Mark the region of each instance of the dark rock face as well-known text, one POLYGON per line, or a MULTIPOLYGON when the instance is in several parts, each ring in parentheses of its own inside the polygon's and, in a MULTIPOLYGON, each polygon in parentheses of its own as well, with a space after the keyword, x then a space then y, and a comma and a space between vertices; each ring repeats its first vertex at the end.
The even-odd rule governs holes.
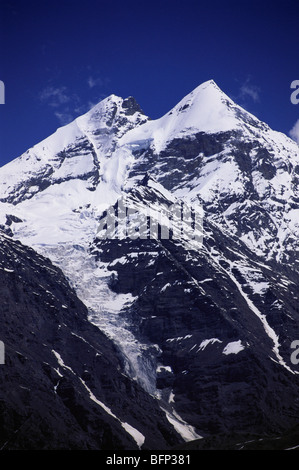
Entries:
POLYGON ((117 350, 110 340, 87 320, 87 310, 68 284, 61 271, 52 265, 50 261, 38 255, 31 249, 1 234, 0 259, 0 284, 1 306, 0 338, 5 345, 5 364, 0 365, 1 390, 0 395, 0 449, 139 449, 131 434, 124 429, 122 423, 127 423, 145 436, 143 449, 168 448, 182 442, 153 398, 130 379, 122 373, 122 360, 117 350))
MULTIPOLYGON (((299 382, 298 369, 290 361, 292 339, 299 337, 298 298, 297 286, 299 281, 297 272, 273 262, 266 267, 260 258, 252 253, 238 238, 221 231, 217 226, 205 220, 203 245, 200 250, 189 250, 178 240, 149 239, 97 240, 91 251, 102 261, 111 264, 111 270, 117 271, 117 276, 113 276, 112 289, 119 293, 131 293, 136 299, 134 303, 124 314, 131 319, 137 338, 159 346, 160 353, 156 358, 158 368, 156 385, 166 402, 174 394, 173 405, 176 411, 202 435, 228 434, 244 432, 262 434, 287 430, 296 424, 299 408, 298 390, 299 382), (255 273, 255 279, 267 284, 267 289, 262 293, 255 292, 243 272, 243 266, 255 273), (274 352, 275 342, 266 331, 272 328, 280 338, 279 355, 274 352), (236 352, 225 353, 225 348, 242 345, 236 352), (250 300, 254 301, 255 308, 251 307, 250 300), (289 286, 285 291, 284 283, 289 286)), ((132 192, 132 199, 142 201, 150 206, 157 202, 157 193, 140 185, 138 198, 136 188, 132 192)), ((142 183, 148 184, 148 177, 142 183)))
POLYGON ((137 112, 144 114, 144 113, 137 102, 134 97, 128 97, 123 101, 122 106, 125 110, 126 115, 133 115, 137 112))
MULTIPOLYGON (((0 375, 3 385, 0 400, 2 436, 0 446, 5 449, 45 448, 92 449, 137 449, 136 437, 145 436, 143 449, 196 448, 253 448, 246 441, 251 438, 255 447, 269 435, 281 443, 298 435, 297 423, 299 410, 299 367, 291 361, 292 342, 299 338, 299 275, 297 214, 291 211, 299 208, 298 180, 299 169, 297 149, 282 136, 278 137, 265 125, 221 96, 220 102, 239 119, 229 131, 218 130, 203 132, 198 128, 178 126, 194 104, 193 98, 168 114, 171 131, 149 126, 139 133, 133 129, 148 120, 133 97, 122 100, 113 96, 88 114, 88 125, 83 120, 79 138, 67 135, 71 143, 59 149, 47 160, 41 147, 27 152, 15 163, 21 172, 8 187, 2 180, 2 202, 17 204, 42 193, 50 186, 76 180, 92 192, 103 187, 113 201, 114 194, 122 194, 131 208, 152 209, 159 213, 172 206, 174 197, 182 198, 194 208, 202 206, 204 214, 203 244, 189 244, 180 237, 159 237, 166 227, 160 223, 156 237, 95 238, 85 259, 86 237, 82 257, 74 260, 89 270, 86 283, 105 265, 111 272, 110 284, 98 292, 108 298, 111 292, 132 294, 133 301, 117 313, 116 318, 130 327, 139 349, 137 359, 147 380, 129 379, 125 354, 87 320, 87 309, 77 297, 60 271, 47 260, 4 235, 0 252, 0 286, 2 321, 0 328, 0 339, 5 343, 6 363, 0 366, 0 375), (166 418, 165 411, 174 411, 206 439, 185 445, 166 418), (155 399, 140 386, 149 382, 159 398, 155 399), (31 160, 32 171, 22 173, 23 163, 31 160), (73 172, 68 172, 68 163, 80 162, 73 172)), ((87 216, 102 224, 110 208, 100 215, 84 192, 84 200, 70 209, 81 218, 72 220, 80 236, 89 236, 95 224, 84 224, 84 208, 91 207, 87 216)), ((8 236, 18 232, 30 238, 31 227, 13 214, 11 207, 1 228, 8 236)))
POLYGON ((274 433, 263 438, 260 435, 248 432, 249 433, 235 433, 230 435, 222 434, 186 443, 178 447, 179 450, 191 451, 198 450, 298 450, 299 431, 298 426, 295 426, 287 432, 279 434, 280 433, 274 433))

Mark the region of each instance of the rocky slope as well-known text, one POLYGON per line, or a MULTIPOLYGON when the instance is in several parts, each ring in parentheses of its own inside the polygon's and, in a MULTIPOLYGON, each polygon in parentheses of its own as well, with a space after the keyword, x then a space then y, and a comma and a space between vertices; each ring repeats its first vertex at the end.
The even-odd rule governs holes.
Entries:
MULTIPOLYGON (((89 327, 101 330, 106 341, 112 341, 127 380, 144 393, 144 401, 157 397, 161 413, 186 442, 204 436, 244 433, 262 436, 287 431, 296 424, 298 416, 298 366, 291 361, 291 343, 299 338, 298 279, 298 192, 299 146, 284 135, 273 130, 233 102, 212 80, 197 87, 161 119, 150 121, 133 98, 123 99, 113 95, 0 170, 0 221, 6 233, 28 245, 60 267, 77 295, 86 307, 89 327), (104 221, 117 219, 120 201, 126 208, 126 224, 108 228, 104 221), (183 219, 176 214, 169 227, 168 211, 174 207, 187 209, 183 219)), ((173 438, 171 432, 162 445, 152 440, 151 447, 169 445, 173 438)), ((64 363, 73 370, 73 365, 62 356, 64 363)), ((106 405, 113 410, 114 399, 106 405)), ((145 429, 135 426, 143 435, 145 429)), ((99 374, 99 385, 104 378, 99 374)))
POLYGON ((5 364, 0 366, 1 388, 1 399, 0 446, 1 450, 58 449, 76 450, 101 449, 132 449, 169 448, 182 441, 154 399, 139 386, 122 373, 122 359, 111 341, 88 321, 86 308, 70 287, 62 272, 47 259, 1 233, 0 238, 0 275, 1 313, 0 336, 5 345, 5 364))
MULTIPOLYGON (((91 251, 113 271, 111 287, 118 293, 131 293, 135 300, 123 312, 140 341, 150 341, 153 350, 151 362, 156 363, 156 385, 161 397, 172 404, 182 417, 205 435, 239 431, 271 432, 296 424, 299 404, 297 393, 299 382, 298 370, 290 361, 291 343, 299 334, 298 315, 298 274, 294 271, 290 282, 290 271, 273 261, 270 266, 263 264, 260 257, 254 254, 236 237, 205 220, 202 246, 190 244, 189 248, 180 240, 172 239, 120 240, 98 238, 91 251)), ((131 198, 152 207, 159 197, 159 204, 166 196, 141 185, 137 190, 132 191, 131 198)))

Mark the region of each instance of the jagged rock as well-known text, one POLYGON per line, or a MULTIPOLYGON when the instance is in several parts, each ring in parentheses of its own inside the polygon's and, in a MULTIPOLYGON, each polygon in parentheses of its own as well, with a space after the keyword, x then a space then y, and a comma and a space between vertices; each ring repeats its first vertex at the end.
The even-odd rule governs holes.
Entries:
MULTIPOLYGON (((13 237, 32 247, 62 269, 77 296, 62 294, 58 303, 40 304, 39 280, 48 273, 36 268, 37 278, 23 289, 19 281, 27 271, 6 272, 3 311, 14 312, 21 327, 16 329, 18 340, 23 342, 16 355, 18 367, 35 383, 35 371, 42 375, 36 394, 52 391, 61 408, 55 410, 73 430, 71 447, 133 448, 136 444, 116 419, 106 411, 101 412, 101 431, 97 433, 98 405, 94 401, 91 410, 89 390, 120 418, 146 435, 146 447, 175 446, 180 440, 166 418, 175 423, 185 440, 193 440, 200 435, 211 436, 218 444, 220 436, 284 434, 295 425, 298 414, 298 365, 291 361, 291 342, 299 338, 298 282, 298 178, 299 158, 298 145, 287 137, 273 130, 237 105, 219 89, 212 80, 199 86, 163 117, 153 121, 146 117, 132 97, 124 99, 111 95, 89 111, 0 170, 0 221, 13 237), (175 205, 186 208, 188 216, 183 225, 176 215, 168 238, 165 217, 175 205), (36 348, 34 357, 38 366, 33 370, 25 337, 49 345, 44 349, 36 348), (58 352, 69 368, 63 368, 63 380, 54 370, 62 367, 50 348, 58 352), (91 364, 86 350, 89 343, 102 354, 91 364), (120 204, 124 205, 127 226, 117 222, 120 204), (79 320, 83 307, 77 297, 85 303, 84 335, 79 320), (126 236, 107 237, 107 226, 114 235, 126 232, 126 236), (7 213, 17 218, 5 226, 7 213), (84 341, 69 334, 74 330, 84 341), (151 230, 154 236, 140 237, 151 230), (72 310, 62 309, 62 303, 72 310)), ((31 422, 40 429, 45 421, 40 396, 33 407, 30 391, 13 392, 3 408, 4 429, 11 431, 31 422), (18 412, 24 402, 29 413, 18 412)), ((66 425, 62 424, 56 441, 51 433, 52 419, 49 415, 46 430, 54 447, 65 433, 66 425)), ((56 270, 45 285, 45 290, 56 292, 59 277, 56 270)), ((42 446, 38 433, 32 433, 32 445, 42 446)), ((12 326, 7 316, 6 325, 12 335, 12 326)), ((20 373, 11 388, 17 389, 20 373)), ((20 440, 20 447, 28 445, 20 440)))
POLYGON ((1 389, 0 397, 1 419, 1 449, 40 449, 65 449, 69 450, 100 449, 138 449, 133 432, 126 432, 121 423, 127 423, 144 435, 144 448, 169 448, 182 441, 160 410, 156 402, 137 385, 122 373, 122 358, 112 342, 88 321, 86 308, 69 285, 62 272, 49 261, 28 248, 0 233, 0 280, 1 312, 0 337, 5 345, 5 364, 0 365, 1 389), (159 432, 159 428, 164 429, 163 433, 159 432))

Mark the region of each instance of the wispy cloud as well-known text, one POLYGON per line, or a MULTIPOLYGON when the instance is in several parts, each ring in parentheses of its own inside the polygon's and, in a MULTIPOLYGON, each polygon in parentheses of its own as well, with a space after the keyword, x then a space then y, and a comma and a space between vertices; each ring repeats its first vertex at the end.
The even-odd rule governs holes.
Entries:
POLYGON ((40 93, 39 97, 41 101, 47 104, 52 107, 58 107, 69 102, 71 98, 70 97, 67 92, 67 88, 63 86, 59 87, 47 86, 47 87, 43 89, 40 93))
POLYGON ((291 130, 289 132, 290 137, 296 142, 299 144, 299 118, 295 123, 291 130))
POLYGON ((234 91, 235 92, 230 94, 231 99, 237 103, 246 110, 253 113, 257 115, 257 110, 258 106, 261 101, 261 91, 260 87, 253 83, 251 76, 246 76, 248 77, 242 80, 235 78, 236 85, 234 91))
POLYGON ((98 77, 97 78, 90 76, 87 81, 87 83, 90 89, 91 88, 98 87, 102 87, 104 84, 104 82, 102 78, 98 77))
POLYGON ((42 90, 39 94, 39 99, 41 103, 46 105, 55 110, 54 113, 55 117, 57 118, 60 125, 65 125, 74 120, 77 115, 76 110, 80 105, 80 100, 78 96, 70 91, 66 86, 57 86, 49 85, 42 90))
POLYGON ((260 100, 260 88, 250 82, 250 78, 247 78, 245 82, 241 85, 240 90, 240 97, 243 99, 251 98, 254 102, 259 102, 260 100))
POLYGON ((63 126, 68 124, 74 120, 75 116, 69 112, 61 112, 57 111, 54 113, 60 124, 63 126))
POLYGON ((65 83, 58 83, 53 80, 53 78, 49 80, 48 84, 43 88, 37 96, 38 101, 43 105, 49 107, 54 115, 57 119, 60 125, 65 125, 69 123, 77 117, 85 113, 101 100, 105 98, 108 93, 103 92, 108 89, 110 79, 103 77, 96 71, 89 69, 87 74, 81 72, 78 91, 71 88, 71 86, 65 86, 65 83))
POLYGON ((95 89, 99 90, 100 89, 104 89, 108 87, 110 82, 110 79, 104 76, 99 76, 97 73, 90 75, 89 76, 87 80, 87 84, 90 89, 95 89))

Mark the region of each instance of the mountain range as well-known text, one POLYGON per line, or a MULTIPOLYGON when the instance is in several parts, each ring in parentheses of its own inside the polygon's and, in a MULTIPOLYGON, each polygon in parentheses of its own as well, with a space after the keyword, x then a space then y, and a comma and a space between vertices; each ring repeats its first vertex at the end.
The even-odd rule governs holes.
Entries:
POLYGON ((246 448, 248 439, 257 446, 290 448, 298 445, 299 387, 299 366, 292 361, 292 342, 299 339, 299 266, 298 262, 299 218, 299 146, 287 136, 274 130, 234 102, 211 80, 200 85, 160 119, 150 120, 133 97, 125 99, 112 95, 17 158, 0 169, 1 265, 0 269, 1 309, 0 339, 5 345, 5 364, 0 366, 1 388, 0 449, 133 449, 246 448), (120 220, 120 206, 125 212, 120 220))

